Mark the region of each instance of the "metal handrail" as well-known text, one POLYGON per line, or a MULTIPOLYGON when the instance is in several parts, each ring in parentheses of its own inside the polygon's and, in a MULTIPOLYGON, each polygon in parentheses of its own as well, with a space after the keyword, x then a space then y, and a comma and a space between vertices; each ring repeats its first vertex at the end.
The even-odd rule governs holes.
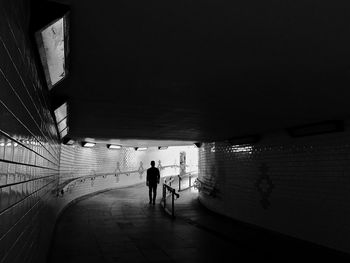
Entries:
POLYGON ((195 185, 191 185, 192 180, 191 182, 192 177, 196 177, 198 176, 198 172, 188 172, 180 176, 179 174, 178 178, 179 176, 178 191, 178 192, 183 191, 190 188, 194 186, 195 185), (188 177, 189 179, 189 186, 185 188, 181 189, 181 181, 182 181, 186 178, 188 177))
POLYGON ((194 184, 192 184, 192 177, 196 177, 198 176, 198 172, 191 171, 193 172, 188 172, 180 176, 181 175, 170 176, 163 178, 163 193, 162 197, 161 204, 166 213, 168 213, 174 220, 175 216, 175 207, 174 203, 175 197, 178 198, 181 196, 176 192, 176 190, 170 185, 176 180, 174 179, 178 178, 178 192, 188 189, 194 186, 194 184), (166 206, 166 201, 167 197, 167 193, 171 193, 171 212, 166 206), (181 189, 181 181, 185 179, 185 178, 189 178, 189 186, 185 188, 181 189))
POLYGON ((171 186, 172 182, 176 181, 175 180, 175 178, 173 178, 177 175, 173 175, 169 176, 163 177, 163 183, 168 185, 171 186))
POLYGON ((178 198, 181 196, 177 193, 176 194, 176 190, 170 186, 164 183, 163 184, 163 194, 161 204, 166 212, 174 219, 175 218, 174 203, 175 197, 178 198), (168 210, 166 206, 166 203, 167 191, 171 193, 171 198, 172 202, 171 211, 168 210))

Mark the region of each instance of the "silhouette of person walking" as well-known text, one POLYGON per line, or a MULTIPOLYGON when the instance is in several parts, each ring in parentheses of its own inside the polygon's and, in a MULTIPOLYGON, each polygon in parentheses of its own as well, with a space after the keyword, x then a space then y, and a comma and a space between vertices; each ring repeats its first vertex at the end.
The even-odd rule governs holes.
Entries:
POLYGON ((155 167, 155 162, 153 161, 151 161, 151 168, 147 169, 147 173, 146 184, 149 188, 149 204, 151 204, 155 205, 155 202, 157 190, 157 184, 159 184, 160 178, 160 174, 159 169, 155 167), (152 196, 152 191, 153 193, 153 199, 152 196))

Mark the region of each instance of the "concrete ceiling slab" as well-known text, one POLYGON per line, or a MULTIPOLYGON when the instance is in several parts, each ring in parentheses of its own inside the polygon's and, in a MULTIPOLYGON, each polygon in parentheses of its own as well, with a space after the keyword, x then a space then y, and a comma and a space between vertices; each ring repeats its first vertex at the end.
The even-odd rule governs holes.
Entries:
POLYGON ((349 103, 350 19, 350 4, 347 0, 335 3, 323 0, 272 1, 226 1, 222 0, 208 1, 155 1, 127 0, 97 2, 90 0, 61 1, 71 5, 71 33, 70 76, 52 90, 53 104, 58 105, 68 99, 70 107, 70 136, 81 138, 171 140, 184 141, 208 141, 261 132, 312 122, 338 118, 348 118, 350 111, 349 103))

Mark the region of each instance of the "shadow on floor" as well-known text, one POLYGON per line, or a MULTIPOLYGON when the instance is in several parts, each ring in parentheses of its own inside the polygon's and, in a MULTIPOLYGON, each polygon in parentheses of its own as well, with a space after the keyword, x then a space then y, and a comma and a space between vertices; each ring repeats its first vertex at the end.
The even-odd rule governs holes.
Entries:
MULTIPOLYGON (((341 254, 329 249, 320 247, 273 233, 213 213, 201 206, 197 199, 197 193, 190 190, 181 193, 180 199, 176 201, 176 208, 177 218, 173 221, 166 215, 158 204, 153 206, 148 204, 148 189, 143 185, 131 187, 104 192, 80 201, 68 208, 62 215, 57 225, 51 251, 48 259, 49 263, 102 262, 232 262, 243 262, 250 260, 281 262, 294 262, 302 260, 325 260, 335 262, 350 262, 348 255, 341 254)), ((158 187, 158 203, 160 202, 161 187, 158 187)))

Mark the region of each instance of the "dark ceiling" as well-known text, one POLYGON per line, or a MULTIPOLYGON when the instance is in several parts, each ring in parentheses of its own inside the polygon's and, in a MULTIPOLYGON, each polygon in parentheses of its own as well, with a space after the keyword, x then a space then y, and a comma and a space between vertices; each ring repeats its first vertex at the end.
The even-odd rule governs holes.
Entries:
POLYGON ((57 1, 71 5, 70 58, 70 76, 52 90, 52 97, 56 107, 65 100, 69 101, 69 116, 70 136, 75 138, 177 140, 194 141, 210 141, 226 139, 235 136, 264 132, 296 125, 332 119, 348 118, 350 111, 349 101, 350 53, 350 1, 300 0, 291 1, 267 0, 224 1, 220 0, 179 0, 175 1, 153 0, 119 0, 109 1, 77 0, 57 1))

